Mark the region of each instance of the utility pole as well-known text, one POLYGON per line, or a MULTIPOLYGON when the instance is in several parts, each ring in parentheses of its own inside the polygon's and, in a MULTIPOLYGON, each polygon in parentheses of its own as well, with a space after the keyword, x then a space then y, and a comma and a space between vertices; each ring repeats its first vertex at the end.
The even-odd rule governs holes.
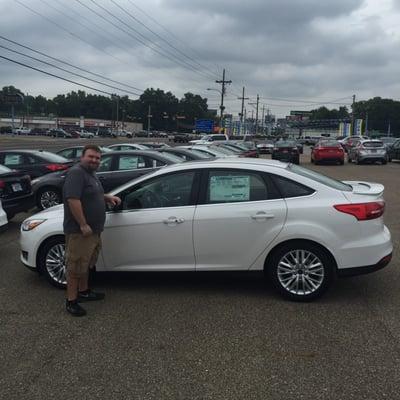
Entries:
POLYGON ((352 108, 352 128, 351 130, 353 136, 355 133, 355 117, 354 113, 355 109, 355 105, 356 95, 351 96, 353 97, 352 108))
POLYGON ((261 120, 262 126, 262 134, 264 134, 264 128, 265 112, 265 105, 263 105, 262 110, 262 122, 261 120))
POLYGON ((230 80, 225 80, 225 69, 223 69, 223 76, 222 80, 216 80, 215 82, 222 85, 221 96, 220 115, 220 131, 222 131, 223 116, 224 106, 224 96, 226 91, 225 86, 226 84, 230 84, 233 82, 230 80))
POLYGON ((258 120, 259 104, 259 96, 257 93, 257 99, 256 103, 248 103, 251 105, 256 105, 256 112, 255 129, 255 135, 257 135, 258 129, 258 120))
POLYGON ((148 113, 147 117, 148 119, 147 132, 147 136, 150 137, 150 124, 152 115, 151 114, 151 107, 149 104, 148 109, 148 113))
POLYGON ((242 101, 241 105, 240 122, 240 135, 242 132, 243 119, 244 107, 244 101, 250 99, 247 97, 245 97, 245 87, 243 87, 242 93, 242 97, 238 97, 238 99, 242 101))
POLYGON ((365 135, 368 135, 368 117, 369 119, 368 114, 368 110, 366 113, 365 131, 365 135))

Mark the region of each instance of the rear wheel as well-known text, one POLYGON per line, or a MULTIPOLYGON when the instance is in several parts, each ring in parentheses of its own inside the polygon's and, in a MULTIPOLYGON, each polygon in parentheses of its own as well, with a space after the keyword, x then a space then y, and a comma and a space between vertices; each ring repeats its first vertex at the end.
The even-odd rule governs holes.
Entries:
POLYGON ((296 301, 310 301, 319 297, 327 290, 333 281, 334 277, 334 263, 327 251, 315 244, 304 241, 296 241, 282 245, 272 254, 266 267, 270 280, 277 291, 285 298, 296 301))
POLYGON ((49 208, 62 203, 62 199, 60 191, 58 189, 50 187, 48 187, 39 190, 36 196, 36 203, 37 207, 41 210, 49 208))
POLYGON ((64 288, 66 284, 65 250, 65 238, 62 236, 58 236, 49 239, 40 250, 38 261, 38 266, 41 271, 49 282, 52 285, 59 288, 64 288))
POLYGON ((386 158, 382 160, 382 165, 386 165, 387 163, 387 159, 386 158))

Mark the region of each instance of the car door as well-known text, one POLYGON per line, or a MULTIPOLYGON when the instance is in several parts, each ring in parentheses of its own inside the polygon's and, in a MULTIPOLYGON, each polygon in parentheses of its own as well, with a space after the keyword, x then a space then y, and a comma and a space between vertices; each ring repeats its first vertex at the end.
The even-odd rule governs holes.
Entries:
POLYGON ((248 270, 258 257, 277 236, 283 227, 287 213, 286 203, 280 197, 268 176, 253 170, 235 169, 212 169, 203 176, 201 183, 202 190, 199 203, 196 209, 193 227, 193 237, 195 246, 196 270, 248 270))
POLYGON ((116 212, 107 212, 105 227, 103 234, 103 242, 102 257, 104 264, 104 269, 111 270, 194 270, 195 266, 192 231, 195 208, 195 200, 199 185, 199 174, 192 170, 176 172, 148 179, 125 190, 117 195, 123 200, 120 209, 116 212))

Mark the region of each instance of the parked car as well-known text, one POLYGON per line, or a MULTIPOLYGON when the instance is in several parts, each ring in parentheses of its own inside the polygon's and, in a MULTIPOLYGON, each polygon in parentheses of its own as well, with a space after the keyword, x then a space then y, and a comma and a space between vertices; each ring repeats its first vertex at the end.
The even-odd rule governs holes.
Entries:
POLYGON ((282 140, 275 142, 271 158, 277 160, 289 162, 296 164, 300 163, 299 151, 295 141, 285 140, 282 140))
POLYGON ((49 134, 49 136, 51 136, 55 138, 72 138, 72 134, 68 132, 67 133, 64 129, 58 128, 54 128, 56 129, 50 129, 49 134))
POLYGON ((393 144, 388 150, 388 157, 389 161, 396 160, 400 160, 400 139, 397 139, 393 144))
POLYGON ((177 143, 188 143, 189 141, 190 136, 188 134, 182 133, 175 133, 173 139, 174 142, 177 143))
POLYGON ((237 143, 237 142, 233 143, 232 144, 230 140, 229 142, 216 142, 213 145, 219 148, 227 149, 231 151, 240 157, 257 158, 259 157, 258 150, 256 149, 250 149, 244 146, 237 143))
POLYGON ((98 128, 96 132, 96 136, 101 137, 112 137, 112 130, 108 128, 102 127, 100 128, 98 128))
POLYGON ((209 159, 214 157, 194 149, 185 149, 177 147, 163 147, 165 148, 156 149, 162 154, 172 154, 176 156, 181 158, 184 161, 191 161, 209 159))
POLYGON ((37 136, 41 135, 46 136, 48 131, 47 129, 43 128, 33 128, 30 133, 31 135, 35 135, 37 136))
POLYGON ((119 143, 121 144, 116 144, 108 146, 109 149, 113 151, 120 151, 139 150, 149 150, 149 148, 141 144, 135 143, 119 143))
POLYGON ((31 129, 29 128, 23 127, 21 127, 16 129, 15 133, 19 135, 30 135, 31 131, 31 129))
POLYGON ((207 144, 211 142, 220 141, 225 141, 229 140, 227 136, 223 134, 209 134, 203 136, 199 139, 194 140, 190 140, 189 143, 190 144, 194 145, 195 144, 207 144))
MULTIPOLYGON (((355 275, 379 270, 390 263, 393 247, 390 233, 383 221, 384 205, 383 195, 384 187, 380 184, 365 182, 341 182, 295 165, 266 160, 226 159, 176 164, 139 178, 109 192, 121 198, 121 205, 107 212, 104 232, 102 236, 103 248, 96 267, 96 271, 256 271, 264 271, 278 292, 287 298, 298 301, 307 301, 320 297, 338 276, 355 275)), ((63 205, 29 217, 23 222, 21 232, 21 260, 23 264, 42 273, 53 285, 64 287, 65 281, 63 218, 63 205)))
POLYGON ((3 210, 7 213, 7 220, 11 220, 14 216, 16 214, 23 211, 27 211, 34 206, 32 189, 30 177, 23 172, 11 170, 3 165, 0 165, 0 198, 3 210))
POLYGON ((80 130, 79 132, 78 130, 80 138, 94 138, 94 136, 95 136, 93 132, 88 131, 84 130, 80 130))
POLYGON ((74 163, 69 160, 56 154, 50 152, 39 150, 20 150, 4 150, 0 151, 0 164, 4 165, 9 168, 14 170, 23 171, 33 179, 52 172, 66 170, 74 163))
MULTIPOLYGON (((177 162, 181 162, 182 160, 171 159, 171 157, 161 154, 155 151, 139 151, 115 152, 110 152, 102 156, 100 167, 97 174, 106 192, 135 178, 144 174, 151 172, 155 169, 177 162)), ((32 185, 36 204, 39 209, 45 209, 62 203, 62 189, 66 175, 66 171, 56 173, 47 175, 41 178, 32 181, 32 185)))
POLYGON ((303 143, 302 143, 298 140, 295 141, 299 152, 299 154, 303 154, 304 150, 304 148, 303 143))
MULTIPOLYGON (((65 148, 56 152, 56 154, 65 158, 72 161, 77 161, 81 158, 84 147, 83 145, 79 146, 76 146, 65 148)), ((105 147, 100 146, 101 153, 104 154, 112 151, 112 149, 105 147)))
POLYGON ((157 149, 161 148, 170 147, 167 143, 159 142, 144 142, 139 144, 149 149, 157 149))
POLYGON ((344 165, 344 155, 345 153, 343 147, 335 140, 321 140, 312 148, 311 155, 311 163, 319 164, 323 162, 333 162, 341 164, 339 165, 344 165))
POLYGON ((357 145, 349 149, 348 158, 348 162, 350 163, 354 161, 356 164, 360 164, 364 162, 373 162, 371 163, 379 162, 382 164, 386 164, 389 158, 387 152, 386 148, 381 140, 363 140, 359 141, 357 145))
POLYGON ((342 146, 344 149, 346 153, 348 153, 350 148, 356 146, 359 142, 360 141, 365 139, 369 139, 369 137, 367 136, 363 136, 351 135, 353 136, 348 136, 341 140, 338 140, 338 141, 342 146))
POLYGON ((0 198, 0 232, 2 232, 7 229, 8 224, 8 220, 7 215, 2 206, 2 203, 0 198))
POLYGON ((272 154, 272 153, 274 146, 274 142, 271 140, 266 140, 268 141, 259 142, 257 145, 257 149, 258 149, 260 154, 272 154))
POLYGON ((211 145, 205 145, 197 144, 199 145, 189 146, 179 146, 182 148, 194 149, 207 155, 210 157, 215 157, 219 158, 226 157, 238 157, 238 155, 231 151, 230 150, 221 148, 210 144, 211 145))

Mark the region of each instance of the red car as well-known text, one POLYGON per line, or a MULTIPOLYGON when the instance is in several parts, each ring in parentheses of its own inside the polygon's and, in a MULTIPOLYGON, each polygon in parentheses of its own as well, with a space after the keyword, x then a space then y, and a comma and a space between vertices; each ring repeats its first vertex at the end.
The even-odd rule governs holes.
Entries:
POLYGON ((325 161, 330 162, 334 162, 338 163, 343 166, 344 162, 344 156, 345 152, 341 144, 334 140, 323 140, 318 142, 312 150, 311 155, 311 163, 317 164, 325 161))

